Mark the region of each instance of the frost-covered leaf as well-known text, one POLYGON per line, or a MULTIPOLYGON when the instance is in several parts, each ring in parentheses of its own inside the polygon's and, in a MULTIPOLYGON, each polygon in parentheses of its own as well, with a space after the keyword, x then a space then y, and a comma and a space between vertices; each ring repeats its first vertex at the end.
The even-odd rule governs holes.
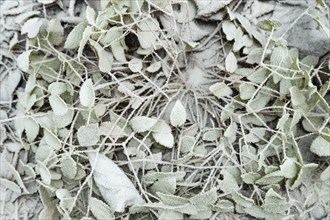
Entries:
POLYGON ((233 52, 229 52, 225 60, 225 66, 227 71, 231 73, 235 72, 238 66, 237 64, 237 60, 235 54, 233 52))
POLYGON ((27 138, 29 142, 33 142, 35 140, 39 133, 39 126, 37 122, 36 122, 31 118, 27 118, 23 120, 24 122, 24 127, 27 138))
POLYGON ((289 89, 290 91, 292 104, 295 106, 301 105, 305 103, 306 99, 302 92, 301 91, 297 86, 294 86, 289 89))
POLYGON ((276 193, 272 188, 268 190, 265 196, 264 204, 261 206, 267 211, 273 213, 283 213, 291 206, 287 202, 285 198, 276 193))
POLYGON ((156 181, 153 184, 150 189, 155 193, 160 192, 166 194, 174 194, 176 189, 177 183, 175 178, 173 177, 163 177, 165 178, 160 178, 156 181))
POLYGON ((27 50, 29 51, 26 51, 21 54, 17 57, 17 64, 20 69, 25 72, 27 72, 29 70, 30 62, 30 57, 32 50, 27 50))
POLYGON ((232 40, 235 38, 236 32, 236 27, 233 22, 226 20, 225 20, 222 25, 222 29, 226 36, 227 40, 231 41, 232 40))
POLYGON ((60 95, 66 91, 66 84, 62 82, 55 82, 51 83, 48 87, 48 92, 53 95, 60 95))
POLYGON ((73 29, 69 34, 65 42, 64 48, 69 49, 74 49, 78 48, 83 37, 83 34, 85 29, 87 25, 85 22, 81 22, 73 28, 73 29))
POLYGON ((310 149, 312 152, 319 156, 330 156, 330 142, 326 141, 323 137, 319 136, 315 138, 312 143, 310 149))
POLYGON ((86 12, 86 18, 88 22, 90 25, 94 25, 95 24, 96 14, 95 10, 92 8, 88 6, 87 5, 86 12))
POLYGON ((146 70, 147 71, 151 73, 157 72, 162 66, 162 65, 161 61, 157 61, 159 62, 155 62, 150 65, 146 70))
POLYGON ((137 117, 133 117, 129 122, 130 125, 134 131, 139 133, 148 131, 157 123, 157 119, 153 118, 151 118, 144 116, 135 116, 137 117))
POLYGON ((89 200, 89 204, 91 211, 95 217, 96 219, 100 220, 105 219, 110 220, 114 220, 115 218, 115 217, 112 211, 109 206, 100 200, 93 197, 92 196, 89 200))
POLYGON ((202 139, 205 141, 216 141, 221 135, 221 130, 219 129, 213 128, 215 129, 211 129, 207 131, 203 134, 202 139))
POLYGON ((123 212, 127 206, 136 205, 141 205, 145 203, 143 199, 139 194, 135 187, 122 170, 111 160, 105 156, 100 154, 91 152, 87 154, 91 165, 94 171, 93 176, 94 180, 100 191, 104 199, 110 207, 114 212, 123 212))
POLYGON ((176 206, 184 205, 188 203, 189 203, 189 199, 173 195, 169 194, 165 194, 160 192, 157 192, 157 194, 161 201, 165 204, 174 206, 178 205, 176 206))
POLYGON ((216 204, 211 206, 211 207, 213 211, 222 212, 234 212, 234 206, 233 202, 232 202, 228 200, 219 200, 216 204))
POLYGON ((322 181, 329 181, 330 179, 330 165, 321 173, 320 178, 322 181))
POLYGON ((111 122, 103 122, 100 126, 100 131, 101 135, 109 136, 115 138, 120 138, 128 136, 128 134, 124 131, 126 130, 122 128, 116 124, 115 124, 111 122))
POLYGON ((62 43, 64 36, 64 29, 61 24, 59 20, 55 19, 53 19, 49 21, 47 26, 47 30, 49 34, 48 37, 49 41, 55 45, 59 45, 62 43))
POLYGON ((241 177, 244 182, 248 184, 254 184, 254 183, 256 180, 261 178, 261 175, 257 173, 251 172, 249 173, 243 174, 241 177))
POLYGON ((228 97, 231 96, 233 92, 231 88, 224 83, 222 82, 218 83, 216 83, 211 86, 210 87, 209 89, 211 93, 217 97, 218 98, 224 97, 228 97))
POLYGON ((274 19, 270 19, 268 20, 264 20, 257 23, 257 27, 262 30, 269 31, 269 32, 278 28, 282 25, 280 21, 274 19))
POLYGON ((91 39, 89 41, 91 44, 95 49, 97 53, 99 61, 98 59, 98 62, 100 71, 104 72, 106 73, 111 71, 112 67, 113 60, 113 56, 111 52, 106 51, 99 43, 91 39))
POLYGON ((177 100, 174 105, 171 111, 170 116, 170 121, 172 126, 177 127, 182 126, 185 122, 187 117, 185 108, 180 100, 177 100))
POLYGON ((92 27, 88 26, 84 29, 82 36, 82 37, 79 43, 78 53, 77 56, 79 61, 80 61, 80 57, 81 57, 85 46, 93 32, 93 31, 92 27))
POLYGON ((79 95, 80 103, 85 107, 86 107, 90 108, 94 106, 95 102, 95 94, 93 84, 91 79, 86 79, 88 80, 84 81, 80 89, 79 95))
POLYGON ((43 22, 42 21, 40 18, 32 18, 28 20, 27 20, 22 27, 21 32, 21 34, 23 34, 27 33, 27 35, 29 38, 33 38, 37 36, 39 32, 40 28, 41 27, 43 22))
POLYGON ((172 133, 171 128, 164 120, 159 120, 154 126, 152 129, 152 135, 156 142, 168 148, 172 148, 174 144, 174 137, 172 133))
POLYGON ((100 137, 100 133, 99 129, 98 124, 89 124, 91 125, 81 126, 78 130, 77 135, 78 141, 81 146, 90 146, 94 145, 99 141, 100 137))
POLYGON ((76 176, 77 172, 77 167, 76 163, 72 157, 67 157, 62 160, 60 166, 62 174, 66 177, 70 179, 72 179, 76 176))
POLYGON ((179 146, 180 152, 185 153, 192 151, 194 146, 195 140, 196 139, 192 136, 185 135, 187 136, 182 136, 180 140, 180 144, 179 146))
POLYGON ((50 105, 52 108, 55 115, 63 115, 67 113, 68 109, 67 105, 61 97, 57 95, 50 95, 49 99, 50 105))
POLYGON ((129 69, 133 72, 140 72, 142 70, 143 64, 141 59, 134 58, 130 60, 128 64, 129 69))
POLYGON ((0 178, 0 183, 1 187, 3 187, 17 193, 21 193, 21 190, 19 186, 15 183, 9 180, 2 178, 0 178))
POLYGON ((246 62, 250 64, 259 64, 261 61, 262 56, 263 52, 263 48, 256 48, 254 49, 249 53, 247 57, 247 61, 246 62))
POLYGON ((232 143, 236 140, 237 128, 237 124, 233 122, 232 122, 230 126, 228 126, 228 127, 224 133, 224 136, 227 137, 229 142, 232 143))
POLYGON ((220 181, 220 185, 219 185, 221 190, 225 193, 231 193, 239 190, 239 187, 237 182, 233 175, 227 170, 223 169, 220 173, 222 175, 223 179, 223 180, 220 181))
POLYGON ((297 159, 295 158, 287 158, 281 166, 280 164, 280 169, 282 173, 282 175, 286 178, 293 178, 297 175, 299 171, 297 163, 297 159))
POLYGON ((49 170, 44 163, 43 163, 39 161, 38 162, 38 166, 39 172, 43 181, 46 185, 50 185, 51 181, 51 175, 49 170))
POLYGON ((9 72, 8 73, 6 76, 2 75, 3 77, 0 81, 0 100, 3 101, 11 101, 12 99, 13 94, 15 91, 21 79, 21 74, 19 70, 18 69, 14 69, 9 72))
POLYGON ((74 115, 74 110, 70 109, 68 109, 67 113, 66 113, 63 115, 57 115, 53 114, 52 121, 54 122, 54 126, 59 129, 64 128, 69 125, 70 125, 73 119, 74 115))
POLYGON ((197 206, 203 206, 212 205, 216 202, 218 197, 217 192, 218 191, 214 188, 206 192, 202 192, 196 195, 195 195, 188 200, 193 204, 197 206))
POLYGON ((51 147, 56 150, 59 150, 62 146, 60 140, 50 131, 48 129, 44 128, 44 137, 47 144, 51 147))
POLYGON ((251 98, 256 90, 256 88, 252 85, 248 83, 244 83, 240 84, 239 88, 240 92, 240 96, 242 100, 247 100, 251 98))

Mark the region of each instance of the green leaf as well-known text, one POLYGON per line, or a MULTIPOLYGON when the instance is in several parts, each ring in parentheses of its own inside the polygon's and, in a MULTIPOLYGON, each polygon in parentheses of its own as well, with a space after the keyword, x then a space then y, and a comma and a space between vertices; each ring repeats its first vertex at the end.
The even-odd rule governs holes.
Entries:
POLYGON ((61 116, 67 113, 68 109, 67 105, 61 97, 57 95, 50 95, 49 99, 50 105, 52 108, 55 115, 59 115, 61 116))
POLYGON ((88 80, 84 81, 80 89, 79 95, 80 103, 85 107, 86 107, 90 108, 94 106, 95 102, 95 94, 93 84, 91 79, 86 79, 88 80))
POLYGON ((319 136, 315 138, 312 143, 310 149, 312 152, 319 156, 330 156, 330 142, 326 141, 323 137, 319 136))
POLYGON ((237 60, 236 57, 233 52, 229 52, 225 60, 225 67, 228 72, 232 73, 236 71, 238 66, 237 64, 237 60))
POLYGON ((135 116, 137 117, 133 117, 129 122, 130 125, 134 131, 140 133, 145 132, 151 130, 152 127, 157 123, 157 119, 151 118, 144 116, 135 116))
POLYGON ((216 83, 211 86, 210 87, 209 89, 211 93, 217 97, 218 98, 227 97, 231 96, 233 92, 231 88, 224 83, 222 82, 218 83, 216 83))
POLYGON ((81 22, 73 28, 73 29, 69 34, 65 42, 64 48, 69 49, 74 49, 78 48, 83 37, 83 35, 84 31, 87 26, 86 22, 81 22))
POLYGON ((97 199, 93 197, 92 196, 89 200, 89 204, 91 211, 97 220, 101 220, 105 219, 110 220, 115 219, 113 212, 109 206, 100 200, 97 199))
POLYGON ((77 173, 77 167, 76 163, 72 157, 67 157, 62 160, 60 166, 62 174, 66 177, 70 179, 74 179, 77 173))
POLYGON ((91 146, 97 144, 100 138, 100 133, 99 129, 98 124, 89 124, 91 125, 81 126, 78 130, 77 135, 78 141, 81 146, 91 146))
POLYGON ((280 21, 274 19, 270 19, 268 20, 264 20, 257 23, 257 27, 262 30, 269 31, 269 32, 273 30, 278 29, 282 25, 280 21))
POLYGON ((185 108, 180 100, 177 100, 174 105, 171 111, 170 116, 170 121, 172 126, 177 127, 178 127, 182 126, 185 122, 187 117, 185 108))

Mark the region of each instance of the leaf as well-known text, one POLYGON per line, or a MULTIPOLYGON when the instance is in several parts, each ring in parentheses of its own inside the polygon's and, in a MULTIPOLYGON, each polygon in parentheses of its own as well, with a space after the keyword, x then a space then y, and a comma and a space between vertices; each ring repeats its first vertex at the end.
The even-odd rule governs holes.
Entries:
POLYGON ((304 104, 306 102, 306 98, 305 97, 301 91, 297 86, 294 86, 289 89, 290 91, 291 99, 292 103, 294 106, 298 106, 304 104))
POLYGON ((80 23, 74 27, 72 31, 71 31, 66 39, 64 46, 65 49, 74 49, 78 48, 83 37, 83 35, 84 31, 87 26, 86 22, 82 22, 80 23))
POLYGON ((21 188, 15 183, 9 180, 2 178, 0 178, 0 183, 1 187, 3 187, 17 193, 21 193, 21 188))
POLYGON ((56 150, 59 150, 62 146, 60 140, 50 131, 48 129, 44 128, 44 137, 47 144, 51 147, 56 150))
POLYGON ((17 69, 13 69, 15 70, 11 70, 6 76, 2 75, 2 77, 0 81, 0 100, 3 101, 12 101, 13 95, 18 85, 21 80, 21 72, 17 69))
POLYGON ((62 82, 55 82, 51 83, 48 87, 48 92, 52 95, 59 95, 63 94, 66 90, 66 84, 62 82))
POLYGON ((232 202, 228 200, 219 200, 216 204, 211 206, 212 210, 218 212, 234 212, 234 206, 233 202, 232 202))
POLYGON ((171 111, 170 115, 170 119, 171 125, 175 127, 179 127, 183 125, 185 122, 187 117, 185 108, 180 100, 177 100, 174 105, 171 111))
POLYGON ((94 106, 95 102, 95 94, 93 84, 91 79, 86 79, 88 80, 84 81, 80 89, 79 95, 80 103, 85 107, 86 107, 90 108, 94 106))
POLYGON ((265 196, 264 204, 261 206, 267 211, 273 213, 281 213, 285 212, 289 207, 290 209, 290 204, 285 201, 287 200, 278 194, 277 194, 272 188, 268 190, 265 196))
POLYGON ((267 31, 271 32, 270 31, 278 29, 282 25, 280 21, 275 19, 268 19, 270 20, 265 20, 258 22, 256 26, 260 29, 263 30, 267 31))
POLYGON ((159 120, 154 126, 152 129, 153 130, 152 135, 156 142, 168 148, 172 148, 174 144, 174 137, 172 134, 172 132, 170 126, 163 120, 159 120))
POLYGON ((243 83, 241 84, 240 84, 239 88, 240 92, 240 96, 242 100, 246 100, 250 99, 253 95, 255 93, 256 89, 252 84, 248 83, 243 83))
POLYGON ((84 29, 84 31, 82 37, 79 43, 78 53, 77 56, 79 61, 80 61, 80 57, 81 57, 85 46, 93 32, 93 31, 92 27, 88 26, 84 29))
POLYGON ((235 37, 236 33, 236 27, 233 22, 226 20, 225 20, 222 25, 222 29, 225 34, 228 41, 232 41, 235 37))
POLYGON ((52 121, 54 122, 54 126, 59 129, 64 128, 72 123, 72 122, 74 115, 74 110, 70 109, 68 109, 68 111, 63 115, 57 115, 53 114, 52 121))
POLYGON ((100 133, 99 129, 98 124, 89 124, 91 125, 81 126, 78 130, 77 135, 78 141, 81 146, 91 146, 97 144, 100 138, 100 133))
POLYGON ((100 127, 100 131, 101 135, 108 136, 115 138, 120 138, 130 136, 124 131, 126 130, 122 128, 116 124, 115 124, 111 122, 103 122, 100 127))
POLYGON ((37 161, 38 165, 39 172, 41 176, 42 180, 46 185, 50 185, 51 183, 51 175, 49 170, 44 163, 43 163, 39 161, 37 161))
POLYGON ((70 179, 74 179, 77 173, 77 167, 76 163, 72 157, 67 157, 62 160, 60 166, 62 174, 66 177, 70 179))
POLYGON ((21 29, 21 34, 25 34, 27 33, 28 38, 33 38, 37 36, 39 32, 40 28, 41 27, 43 22, 42 21, 40 18, 32 18, 28 20, 24 23, 24 24, 21 29))
POLYGON ((114 212, 123 212, 127 206, 136 205, 141 205, 145 203, 143 199, 132 183, 125 174, 115 163, 105 156, 100 154, 90 152, 92 153, 88 153, 88 157, 93 170, 93 176, 94 180, 100 191, 104 199, 110 207, 114 212))
POLYGON ((64 29, 61 24, 59 20, 55 19, 53 19, 49 21, 47 26, 47 30, 49 34, 49 41, 55 45, 60 45, 62 43, 64 36, 64 29))
POLYGON ((91 39, 89 41, 91 44, 95 49, 97 53, 99 60, 98 59, 98 64, 100 71, 106 73, 111 71, 113 62, 113 57, 112 53, 107 51, 97 42, 91 39))
POLYGON ((326 141, 325 139, 320 136, 319 136, 315 138, 312 143, 310 149, 312 152, 319 156, 330 156, 330 142, 326 141))
POLYGON ((254 49, 248 54, 246 62, 250 64, 259 64, 261 61, 263 53, 263 48, 256 48, 254 49))
POLYGON ((322 181, 326 181, 325 182, 330 180, 330 165, 321 173, 320 178, 322 181))
POLYGON ((202 139, 205 141, 216 141, 221 135, 221 130, 219 129, 213 128, 215 129, 211 129, 207 131, 203 134, 202 139))
POLYGON ((157 119, 151 118, 144 116, 135 116, 137 117, 133 117, 129 122, 130 125, 134 131, 140 133, 145 132, 151 130, 152 127, 157 123, 157 119))
POLYGON ((174 194, 176 189, 176 179, 172 177, 163 177, 165 178, 160 178, 156 181, 153 184, 150 189, 155 193, 160 192, 166 194, 174 194))
POLYGON ((27 118, 23 120, 24 124, 24 128, 28 141, 32 143, 35 140, 39 133, 39 124, 35 122, 32 118, 27 118))
POLYGON ((168 194, 160 193, 162 192, 158 192, 156 193, 162 202, 167 205, 177 206, 184 205, 188 203, 189 203, 189 199, 180 197, 178 196, 168 194))
POLYGON ((130 60, 128 64, 129 69, 133 72, 140 72, 142 70, 143 64, 141 59, 134 58, 130 60))
POLYGON ((162 66, 162 65, 161 61, 157 61, 159 62, 155 62, 150 65, 146 70, 147 71, 151 73, 157 72, 162 66))
POLYGON ((217 98, 226 97, 227 97, 231 96, 233 92, 230 87, 228 87, 225 83, 221 82, 220 83, 216 83, 211 86, 210 87, 209 89, 211 93, 217 97, 217 98))
POLYGON ((237 61, 236 57, 233 52, 229 52, 225 60, 225 67, 227 71, 231 73, 235 72, 238 66, 237 65, 237 61))
POLYGON ((86 11, 86 18, 87 20, 90 25, 94 25, 95 24, 96 14, 95 10, 89 6, 87 6, 86 11))
POLYGON ((188 200, 193 204, 197 206, 205 206, 212 205, 216 202, 218 197, 217 193, 217 189, 215 187, 207 192, 202 192, 196 195, 195 195, 188 200))
POLYGON ((66 114, 68 110, 67 105, 61 97, 57 95, 50 95, 49 99, 50 105, 51 106, 53 111, 55 115, 61 115, 59 116, 66 114))
MULTIPOLYGON (((324 0, 315 0, 317 4, 324 8, 325 8, 326 5, 325 4, 324 0)), ((330 68, 329 67, 329 69, 330 69, 330 68)))
POLYGON ((230 124, 224 133, 224 136, 227 137, 229 142, 232 143, 236 140, 237 126, 237 124, 233 122, 232 121, 231 126, 230 124))
POLYGON ((261 178, 261 175, 258 173, 257 173, 252 172, 248 173, 241 175, 241 177, 243 181, 244 182, 248 184, 254 184, 256 180, 261 178))
POLYGON ((91 211, 97 220, 101 220, 105 219, 110 220, 114 220, 115 218, 115 217, 112 211, 109 206, 100 200, 97 199, 93 197, 92 196, 89 200, 89 204, 91 211))
POLYGON ((298 163, 297 165, 297 160, 296 158, 292 158, 288 157, 284 162, 281 166, 280 164, 280 169, 282 173, 282 175, 286 178, 293 178, 298 174, 299 170, 298 163))
POLYGON ((30 57, 32 50, 29 50, 24 52, 18 56, 16 61, 18 66, 22 71, 27 72, 29 70, 30 62, 30 57))

